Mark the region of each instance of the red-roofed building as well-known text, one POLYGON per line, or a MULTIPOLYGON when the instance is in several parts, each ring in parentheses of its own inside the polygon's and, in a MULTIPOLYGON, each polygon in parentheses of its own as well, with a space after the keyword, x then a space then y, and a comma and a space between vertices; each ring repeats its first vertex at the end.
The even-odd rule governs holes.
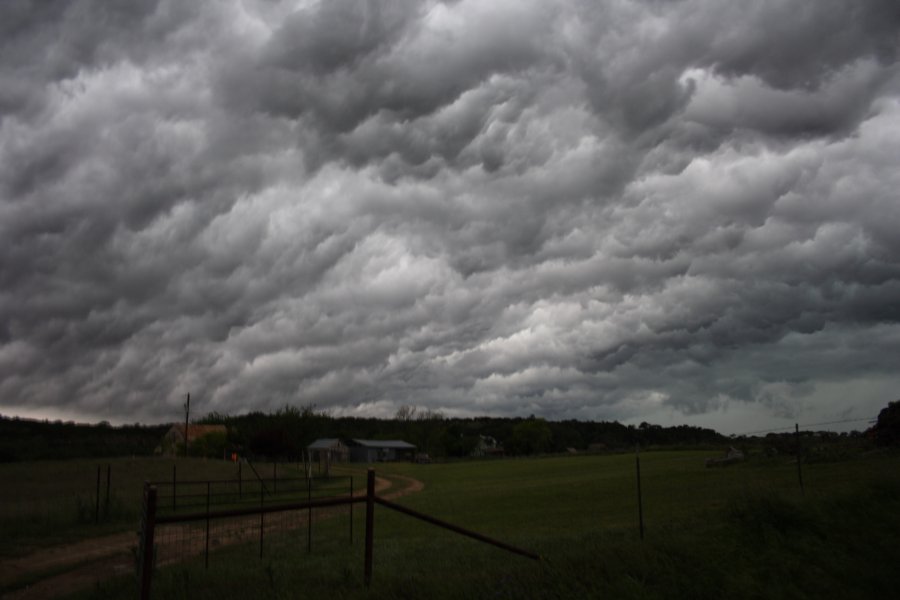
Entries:
MULTIPOLYGON (((183 453, 185 438, 184 431, 186 427, 182 424, 174 424, 165 435, 160 445, 157 449, 158 453, 167 456, 175 456, 183 453)), ((188 426, 188 442, 192 446, 198 441, 212 435, 224 437, 227 436, 227 429, 225 425, 202 425, 192 424, 188 426)))

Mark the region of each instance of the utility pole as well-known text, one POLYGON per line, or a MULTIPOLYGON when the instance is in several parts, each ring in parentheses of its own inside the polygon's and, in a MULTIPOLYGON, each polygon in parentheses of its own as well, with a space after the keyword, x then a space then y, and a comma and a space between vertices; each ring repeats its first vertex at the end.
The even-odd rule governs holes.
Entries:
POLYGON ((185 406, 184 404, 185 414, 184 441, 185 447, 184 456, 187 457, 188 456, 189 434, 188 436, 189 426, 190 400, 190 395, 188 392, 185 406))

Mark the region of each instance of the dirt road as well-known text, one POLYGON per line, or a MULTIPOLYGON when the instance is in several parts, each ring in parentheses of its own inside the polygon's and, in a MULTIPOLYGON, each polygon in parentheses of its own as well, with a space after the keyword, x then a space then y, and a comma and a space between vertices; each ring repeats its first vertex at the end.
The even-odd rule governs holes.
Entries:
MULTIPOLYGON (((137 531, 90 539, 75 543, 41 550, 23 557, 0 561, 0 589, 11 589, 0 597, 4 600, 40 600, 57 598, 88 587, 98 582, 134 571, 134 553, 138 540, 137 531)), ((376 477, 376 493, 389 500, 420 491, 425 487, 422 482, 409 477, 392 475, 402 486, 392 489, 395 485, 386 478, 376 477), (391 489, 387 494, 381 493, 391 489)), ((182 550, 177 556, 183 560, 197 554, 193 549, 203 547, 199 540, 187 543, 188 552, 182 550)), ((220 536, 215 545, 221 546, 244 541, 244 535, 220 536)), ((337 515, 336 510, 320 509, 314 513, 313 523, 337 515)), ((172 536, 184 545, 184 536, 203 536, 197 528, 185 528, 180 536, 172 536)), ((306 521, 302 517, 291 522, 293 526, 305 525, 306 521)), ((169 559, 162 564, 171 564, 175 560, 169 559)))

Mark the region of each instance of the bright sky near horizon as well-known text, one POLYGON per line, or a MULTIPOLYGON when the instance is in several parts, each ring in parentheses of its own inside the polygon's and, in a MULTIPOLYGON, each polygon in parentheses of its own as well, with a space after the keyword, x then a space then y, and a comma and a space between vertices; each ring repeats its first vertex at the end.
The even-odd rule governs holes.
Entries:
POLYGON ((304 1, 252 0, 40 3, 0 1, 0 410, 3 414, 119 423, 176 421, 189 391, 194 413, 234 413, 310 404, 339 415, 392 416, 400 405, 415 405, 454 416, 512 415, 703 425, 728 433, 873 417, 900 392, 900 4, 894 0, 796 0, 748 2, 714 0, 304 1))

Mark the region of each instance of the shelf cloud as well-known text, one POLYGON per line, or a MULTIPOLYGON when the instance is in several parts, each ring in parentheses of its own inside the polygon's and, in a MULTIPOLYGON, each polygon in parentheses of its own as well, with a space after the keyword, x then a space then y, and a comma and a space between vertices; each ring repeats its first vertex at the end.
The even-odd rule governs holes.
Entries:
POLYGON ((198 411, 241 412, 312 403, 335 414, 387 416, 409 404, 460 416, 485 414, 705 424, 730 432, 808 421, 870 417, 897 395, 900 337, 900 5, 892 0, 686 1, 349 1, 108 2, 77 0, 63 3, 0 2, 0 412, 68 416, 129 422, 175 420, 188 391, 198 411))

